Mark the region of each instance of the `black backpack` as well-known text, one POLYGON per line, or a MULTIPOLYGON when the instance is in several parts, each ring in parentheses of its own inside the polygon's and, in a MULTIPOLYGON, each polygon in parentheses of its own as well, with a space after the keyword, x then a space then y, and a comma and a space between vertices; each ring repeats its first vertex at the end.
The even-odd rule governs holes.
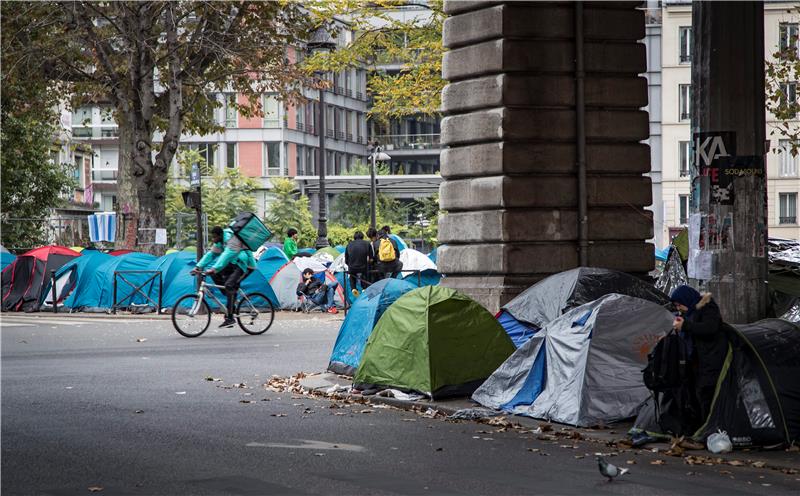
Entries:
POLYGON ((690 363, 690 359, 687 345, 676 331, 672 331, 659 341, 648 356, 648 363, 643 372, 643 377, 646 387, 652 391, 659 392, 681 388, 686 384, 690 363))

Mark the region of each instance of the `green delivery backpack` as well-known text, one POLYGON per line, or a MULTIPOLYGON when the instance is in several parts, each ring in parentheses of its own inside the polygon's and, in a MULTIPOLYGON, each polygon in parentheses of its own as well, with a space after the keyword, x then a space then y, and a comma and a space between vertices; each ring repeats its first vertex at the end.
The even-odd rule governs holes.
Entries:
POLYGON ((248 212, 241 212, 228 226, 233 232, 244 244, 250 251, 255 251, 271 238, 272 233, 260 220, 254 213, 248 212))

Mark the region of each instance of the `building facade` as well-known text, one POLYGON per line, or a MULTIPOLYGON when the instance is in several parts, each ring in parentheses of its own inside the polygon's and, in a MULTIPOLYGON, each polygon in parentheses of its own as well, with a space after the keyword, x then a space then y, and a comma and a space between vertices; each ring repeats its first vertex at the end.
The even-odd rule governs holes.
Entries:
MULTIPOLYGON (((661 210, 664 220, 663 224, 655 224, 656 247, 664 248, 673 236, 687 225, 689 216, 690 168, 692 161, 691 136, 691 42, 692 18, 690 2, 668 2, 662 7, 661 46, 661 118, 662 142, 660 163, 662 168, 661 195, 656 190, 654 181, 654 211, 661 210)), ((800 235, 797 213, 797 199, 800 192, 800 157, 794 157, 787 151, 790 147, 787 137, 780 132, 776 117, 767 111, 766 133, 770 150, 766 157, 768 200, 768 230, 771 237, 798 239, 800 235)), ((785 2, 765 2, 764 22, 765 58, 771 61, 781 45, 788 43, 796 47, 800 16, 796 4, 785 2)), ((788 94, 791 99, 796 99, 795 83, 790 83, 788 94)), ((789 124, 796 127, 800 122, 796 120, 789 124)))

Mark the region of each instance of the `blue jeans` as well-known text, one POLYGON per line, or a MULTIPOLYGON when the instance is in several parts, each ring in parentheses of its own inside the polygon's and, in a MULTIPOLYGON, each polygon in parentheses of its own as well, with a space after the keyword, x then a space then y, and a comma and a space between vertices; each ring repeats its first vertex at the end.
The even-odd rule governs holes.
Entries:
POLYGON ((338 287, 338 283, 334 283, 325 286, 328 288, 324 291, 320 291, 318 292, 310 298, 314 303, 320 306, 323 311, 327 311, 330 307, 334 306, 335 302, 334 296, 336 288, 338 287))

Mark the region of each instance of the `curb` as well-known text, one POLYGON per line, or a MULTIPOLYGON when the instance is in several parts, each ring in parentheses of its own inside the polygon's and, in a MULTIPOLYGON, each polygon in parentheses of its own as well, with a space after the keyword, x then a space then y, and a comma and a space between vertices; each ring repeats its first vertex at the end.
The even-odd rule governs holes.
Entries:
MULTIPOLYGON (((647 451, 658 450, 657 454, 670 458, 681 459, 682 463, 685 456, 700 456, 721 459, 725 462, 737 461, 742 462, 742 466, 750 466, 752 462, 763 462, 764 466, 756 467, 782 471, 787 470, 800 471, 800 453, 789 453, 785 451, 736 451, 724 454, 714 454, 704 450, 686 450, 684 457, 665 454, 670 445, 665 442, 656 442, 640 448, 616 447, 615 443, 625 436, 628 428, 621 423, 619 430, 612 428, 600 430, 590 429, 542 421, 528 417, 510 414, 505 416, 508 421, 518 424, 526 429, 535 429, 543 424, 565 427, 581 434, 584 440, 591 442, 602 443, 604 447, 611 446, 620 451, 638 450, 647 451), (782 459, 770 459, 775 455, 793 458, 788 460, 782 459)), ((431 409, 448 416, 463 408, 473 407, 477 405, 470 400, 452 400, 453 404, 449 405, 426 400, 405 401, 394 398, 374 395, 365 396, 358 394, 326 393, 327 386, 308 387, 308 392, 318 398, 360 400, 367 404, 381 404, 407 411, 415 411, 431 409)), ((466 422, 481 423, 475 420, 463 420, 466 422)))

